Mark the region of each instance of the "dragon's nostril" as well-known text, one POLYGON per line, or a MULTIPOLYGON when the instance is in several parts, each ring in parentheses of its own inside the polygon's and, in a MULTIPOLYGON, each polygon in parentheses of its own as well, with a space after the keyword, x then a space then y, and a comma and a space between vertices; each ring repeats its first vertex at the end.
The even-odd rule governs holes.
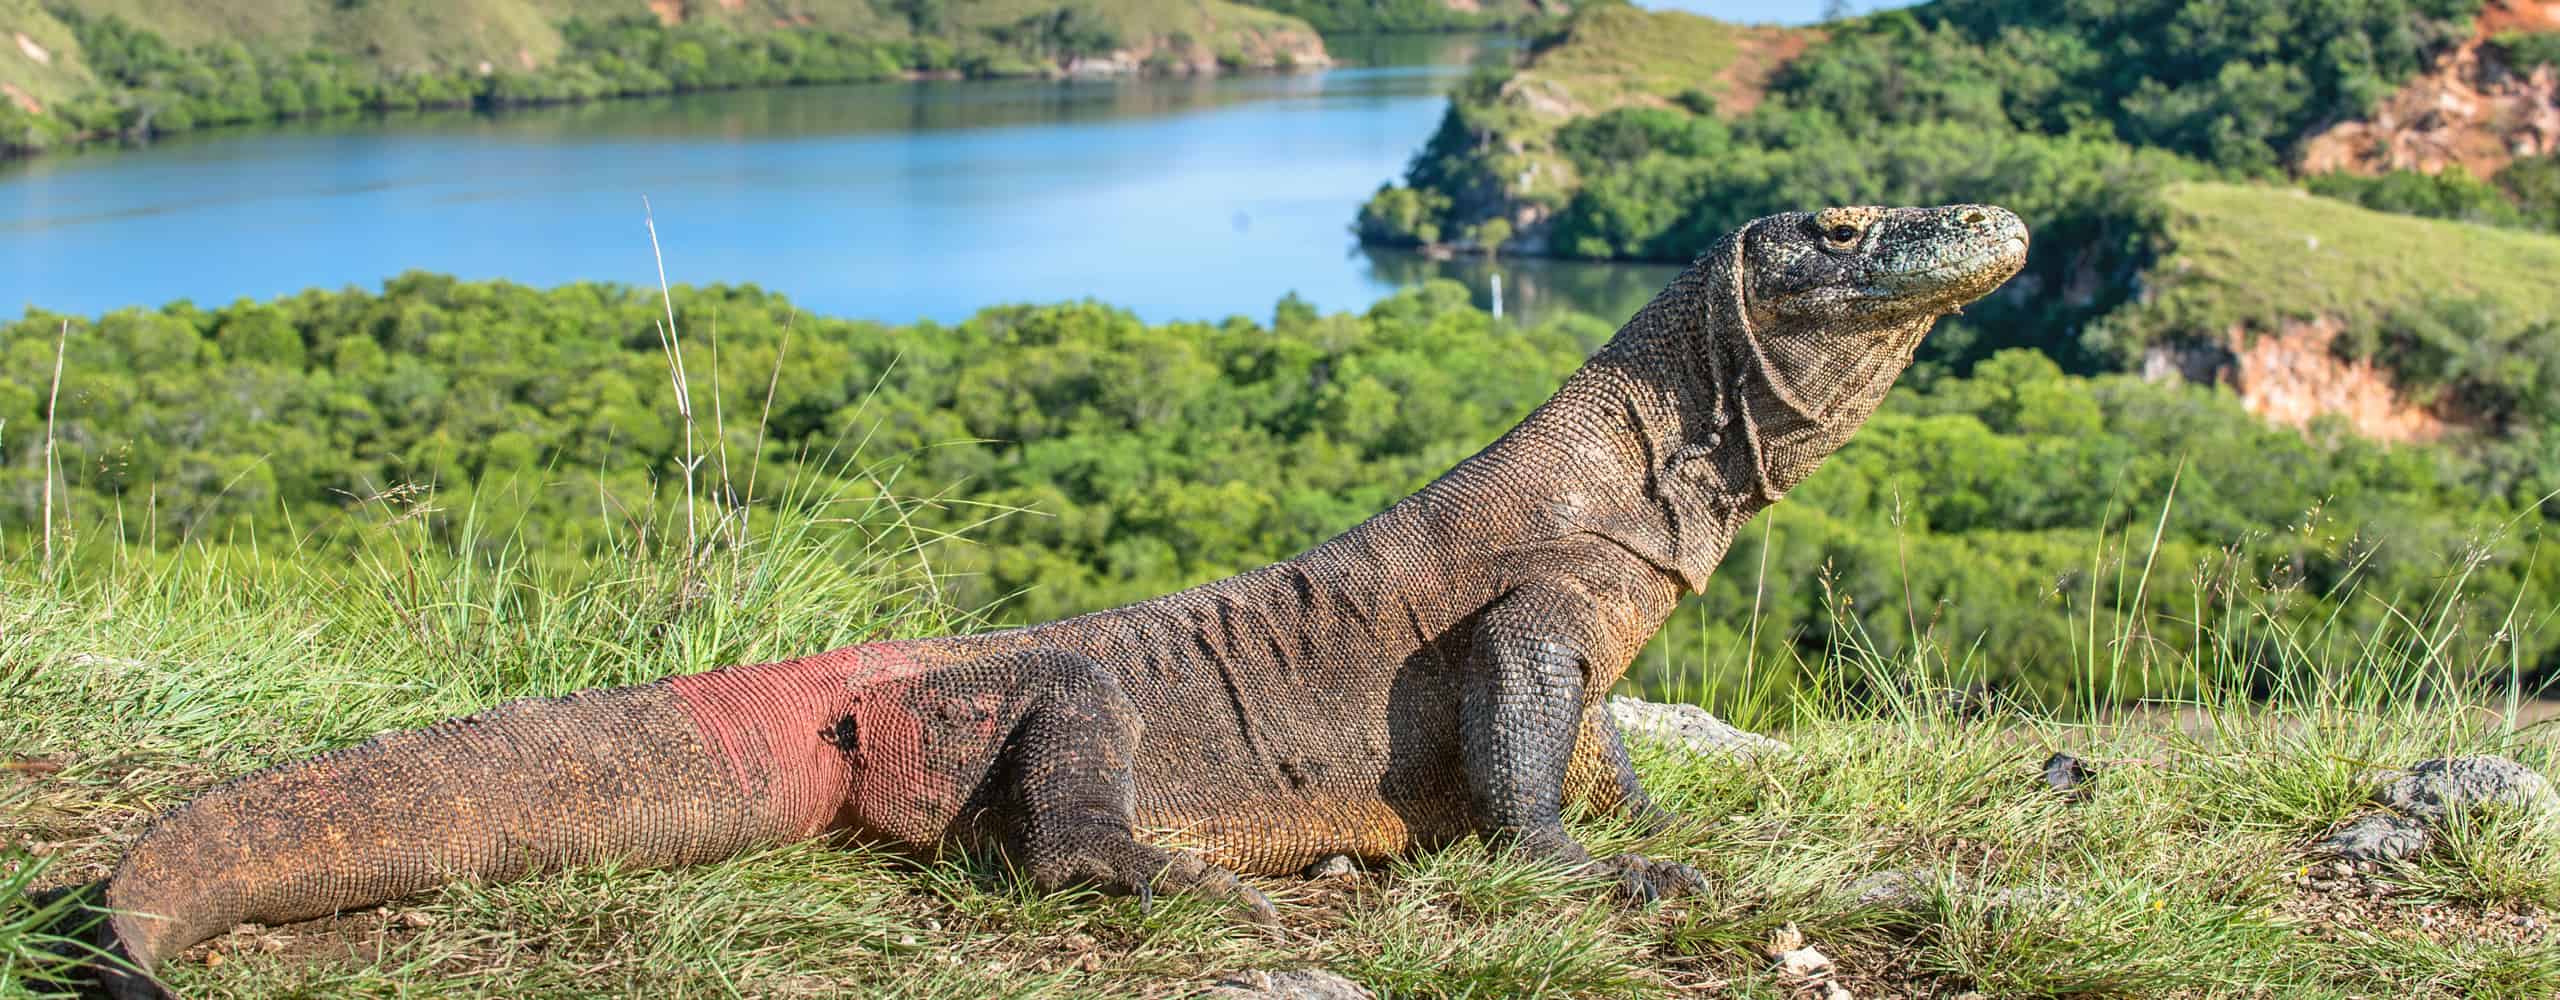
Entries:
POLYGON ((1969 210, 1964 214, 1963 221, 1968 224, 1979 224, 1984 221, 1984 216, 1982 212, 1978 210, 1969 210))

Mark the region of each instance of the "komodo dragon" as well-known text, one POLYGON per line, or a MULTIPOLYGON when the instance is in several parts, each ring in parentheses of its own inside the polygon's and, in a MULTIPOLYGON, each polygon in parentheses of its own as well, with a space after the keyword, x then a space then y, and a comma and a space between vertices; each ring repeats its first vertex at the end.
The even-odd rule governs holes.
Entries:
POLYGON ((296 922, 415 893, 457 878, 504 879, 609 859, 646 867, 710 862, 756 844, 838 834, 928 850, 955 841, 1005 850, 1041 888, 1085 883, 1120 893, 1190 892, 1225 898, 1269 920, 1272 906, 1236 874, 1290 874, 1335 853, 1372 860, 1477 835, 1525 856, 1601 876, 1639 899, 1701 886, 1694 870, 1633 855, 1595 860, 1560 824, 1568 798, 1654 826, 1671 820, 1643 792, 1601 698, 1686 591, 1699 591, 1741 525, 1809 476, 1876 408, 1936 319, 1990 292, 2022 267, 2028 235, 2008 210, 1962 205, 1927 209, 1836 208, 1751 221, 1691 266, 1516 428, 1386 511, 1287 561, 1144 603, 1008 632, 860 644, 791 661, 736 666, 629 687, 526 700, 257 772, 224 784, 152 821, 106 881, 75 889, 89 942, 120 959, 83 970, 90 993, 123 998, 165 995, 149 971, 173 953, 242 922, 296 922))

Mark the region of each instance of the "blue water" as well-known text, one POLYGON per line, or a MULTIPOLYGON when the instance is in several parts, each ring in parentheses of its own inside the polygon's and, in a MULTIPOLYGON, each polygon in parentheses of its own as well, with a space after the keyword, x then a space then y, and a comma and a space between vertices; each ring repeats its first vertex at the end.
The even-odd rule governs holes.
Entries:
MULTIPOLYGON (((1461 278, 1490 300, 1490 270, 1359 251, 1346 230, 1359 204, 1404 164, 1437 124, 1447 91, 1485 51, 1462 40, 1386 50, 1390 65, 1206 80, 925 82, 707 94, 493 114, 448 113, 369 118, 180 136, 147 147, 37 158, 0 171, 0 302, 85 314, 187 298, 206 304, 284 295, 312 287, 366 286, 412 268, 545 286, 585 279, 650 284, 658 279, 645 220, 653 213, 670 281, 757 283, 820 313, 887 320, 958 320, 992 303, 1090 298, 1130 308, 1150 320, 1264 315, 1293 290, 1325 309, 1359 308, 1401 285, 1439 274, 1461 278)), ((1659 269, 1504 263, 1515 308, 1578 307, 1620 314, 1659 283, 1659 269)))

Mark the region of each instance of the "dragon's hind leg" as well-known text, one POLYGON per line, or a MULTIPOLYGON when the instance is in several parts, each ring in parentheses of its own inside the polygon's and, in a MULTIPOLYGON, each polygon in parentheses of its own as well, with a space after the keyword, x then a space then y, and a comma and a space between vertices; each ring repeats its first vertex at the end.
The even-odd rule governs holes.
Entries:
POLYGON ((1116 676, 1082 655, 1051 650, 1022 679, 1037 690, 1009 751, 1020 807, 1016 848, 1034 883, 1045 890, 1085 884, 1147 900, 1157 893, 1189 893, 1238 902, 1260 923, 1277 920, 1269 901, 1230 871, 1190 854, 1142 843, 1135 836, 1133 765, 1144 723, 1116 676))

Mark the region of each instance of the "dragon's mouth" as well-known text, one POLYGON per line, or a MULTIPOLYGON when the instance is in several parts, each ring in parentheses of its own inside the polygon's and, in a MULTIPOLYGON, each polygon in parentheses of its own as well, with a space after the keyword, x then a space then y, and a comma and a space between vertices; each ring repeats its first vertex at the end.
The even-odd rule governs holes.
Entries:
POLYGON ((2012 233, 1995 245, 1981 247, 1968 254, 1912 269, 1884 274, 1860 290, 1868 298, 1899 298, 1936 293, 1950 298, 1946 305, 1952 309, 1989 293, 2022 269, 2029 244, 2023 233, 2012 233))

